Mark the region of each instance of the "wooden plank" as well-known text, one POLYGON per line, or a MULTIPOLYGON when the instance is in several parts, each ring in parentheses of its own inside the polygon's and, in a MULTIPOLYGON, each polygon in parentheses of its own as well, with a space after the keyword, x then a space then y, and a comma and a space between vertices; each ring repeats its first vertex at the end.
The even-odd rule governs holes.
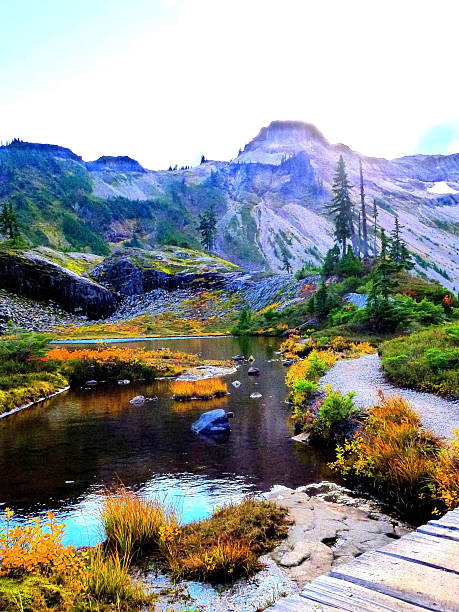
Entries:
POLYGON ((450 540, 454 541, 459 542, 459 531, 453 529, 432 525, 428 524, 419 528, 415 532, 424 534, 438 537, 446 540, 450 540))
POLYGON ((273 612, 298 612, 314 610, 327 612, 331 611, 336 612, 336 607, 331 608, 328 606, 323 607, 318 605, 311 607, 313 604, 298 595, 294 596, 290 596, 279 600, 272 606, 268 609, 273 612))
POLYGON ((348 612, 418 612, 422 609, 417 606, 394 598, 367 588, 326 575, 316 579, 305 588, 302 592, 302 596, 313 602, 324 604, 348 612))
POLYGON ((366 552, 349 563, 338 567, 336 571, 329 572, 331 576, 360 585, 395 598, 430 610, 459 611, 457 605, 459 590, 459 576, 451 573, 402 559, 381 554, 377 552, 366 552))
POLYGON ((442 570, 446 570, 459 575, 459 542, 442 538, 416 531, 386 546, 378 551, 381 554, 398 556, 423 565, 434 566, 442 570))
POLYGON ((292 596, 278 602, 270 609, 279 612, 315 611, 378 612, 405 612, 424 611, 459 612, 459 508, 436 521, 431 521, 426 525, 377 551, 367 552, 347 564, 339 566, 328 574, 314 580, 306 586, 300 596, 292 596))

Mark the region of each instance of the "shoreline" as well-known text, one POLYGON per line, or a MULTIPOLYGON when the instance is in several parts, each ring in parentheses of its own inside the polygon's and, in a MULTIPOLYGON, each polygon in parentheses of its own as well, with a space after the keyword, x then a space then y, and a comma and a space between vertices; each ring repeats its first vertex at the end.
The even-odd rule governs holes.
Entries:
POLYGON ((207 339, 227 337, 233 337, 229 334, 211 334, 209 335, 183 336, 155 336, 116 338, 99 338, 97 339, 93 338, 81 339, 51 340, 48 344, 87 344, 110 343, 116 343, 133 342, 157 340, 176 340, 199 339, 207 339))
POLYGON ((70 385, 68 385, 60 389, 47 396, 41 397, 36 400, 20 406, 16 407, 9 411, 0 414, 0 419, 5 418, 11 415, 23 410, 31 407, 42 402, 52 398, 70 389, 70 385))

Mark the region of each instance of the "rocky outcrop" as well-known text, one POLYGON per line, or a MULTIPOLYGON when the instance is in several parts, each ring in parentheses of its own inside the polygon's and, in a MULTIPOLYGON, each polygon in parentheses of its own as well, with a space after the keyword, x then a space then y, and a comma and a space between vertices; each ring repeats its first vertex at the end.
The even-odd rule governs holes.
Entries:
POLYGON ((91 276, 99 283, 123 296, 127 296, 147 293, 159 289, 173 290, 192 287, 217 289, 225 284, 225 276, 219 273, 210 272, 190 273, 183 272, 175 273, 170 273, 157 269, 143 267, 127 255, 115 254, 94 267, 91 272, 91 276))
POLYGON ((52 156, 57 158, 75 161, 82 162, 82 157, 77 155, 67 148, 58 145, 27 142, 18 140, 14 140, 9 144, 0 148, 8 151, 25 151, 38 153, 52 156))
POLYGON ((147 171, 135 160, 127 156, 102 156, 96 160, 86 163, 86 168, 91 171, 101 171, 124 172, 139 172, 143 173, 147 171))
POLYGON ((117 303, 117 299, 110 291, 96 283, 64 268, 35 253, 4 252, 0 252, 0 287, 21 296, 42 301, 52 300, 68 311, 85 315, 93 319, 98 319, 114 313, 117 303))

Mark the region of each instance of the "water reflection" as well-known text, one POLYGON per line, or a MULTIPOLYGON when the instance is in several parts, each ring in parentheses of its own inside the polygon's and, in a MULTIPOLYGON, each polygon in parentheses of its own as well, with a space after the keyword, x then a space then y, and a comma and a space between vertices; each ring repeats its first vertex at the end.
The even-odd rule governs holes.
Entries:
POLYGON ((285 370, 279 362, 273 361, 279 342, 275 339, 196 338, 184 340, 165 340, 142 343, 151 348, 170 346, 172 350, 200 353, 206 358, 228 358, 238 353, 255 356, 261 375, 255 379, 248 376, 246 363, 233 375, 226 378, 231 395, 208 402, 173 402, 169 381, 122 386, 102 384, 90 389, 75 389, 29 410, 21 412, 0 422, 0 502, 15 509, 19 518, 51 509, 67 522, 68 541, 79 545, 100 538, 97 516, 101 494, 106 486, 118 480, 130 487, 141 490, 152 496, 165 495, 182 506, 184 521, 206 516, 214 506, 229 498, 239 498, 246 493, 267 490, 277 483, 295 486, 331 477, 323 454, 291 442, 290 412, 284 402, 286 394, 284 383, 285 370), (235 413, 231 434, 225 442, 215 442, 192 434, 190 427, 202 412, 221 406, 235 413), (130 405, 129 400, 139 394, 159 399, 139 406, 130 405), (260 399, 251 399, 250 394, 256 390, 263 395, 260 399), (242 382, 238 389, 229 384, 236 379, 242 382))

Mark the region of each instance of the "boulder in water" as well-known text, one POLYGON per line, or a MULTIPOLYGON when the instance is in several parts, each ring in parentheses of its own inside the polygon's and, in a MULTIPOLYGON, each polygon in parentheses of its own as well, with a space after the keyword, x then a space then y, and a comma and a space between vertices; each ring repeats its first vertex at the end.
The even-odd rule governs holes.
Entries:
POLYGON ((236 355, 232 357, 232 360, 235 361, 244 361, 245 359, 244 355, 236 355))
POLYGON ((255 392, 250 395, 251 400, 252 399, 257 399, 262 397, 262 394, 258 392, 255 392))
POLYGON ((88 380, 87 382, 86 380, 86 385, 89 386, 96 386, 98 384, 96 380, 88 380))
POLYGON ((251 376, 257 376, 260 374, 260 370, 259 369, 252 366, 248 370, 248 375, 251 376))
POLYGON ((140 405, 144 404, 146 400, 145 396, 141 395, 139 395, 130 400, 130 404, 136 405, 140 405))
POLYGON ((233 385, 236 389, 237 388, 241 386, 241 382, 237 380, 236 380, 232 382, 232 387, 233 385))
POLYGON ((122 379, 124 380, 118 380, 118 384, 121 385, 126 385, 130 384, 130 380, 126 379, 122 379))
POLYGON ((193 424, 191 428, 193 432, 205 435, 215 435, 228 434, 230 431, 230 427, 227 413, 222 409, 215 409, 201 415, 201 417, 195 422, 193 424))

